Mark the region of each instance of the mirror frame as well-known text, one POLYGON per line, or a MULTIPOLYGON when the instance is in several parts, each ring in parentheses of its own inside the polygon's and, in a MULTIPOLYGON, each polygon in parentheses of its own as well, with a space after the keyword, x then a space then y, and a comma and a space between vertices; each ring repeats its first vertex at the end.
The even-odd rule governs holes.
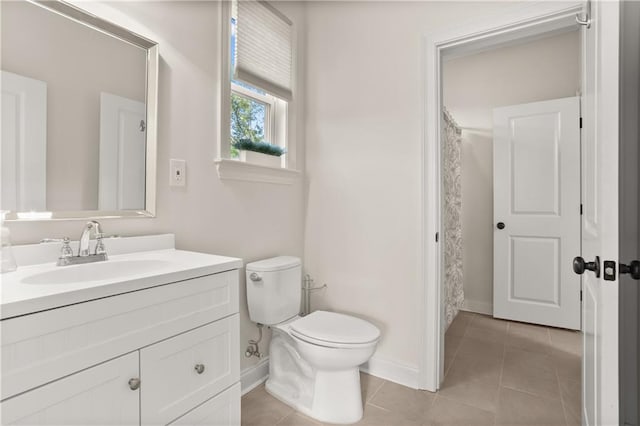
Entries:
POLYGON ((108 35, 141 48, 147 51, 146 86, 146 125, 145 186, 145 210, 116 210, 110 211, 100 210, 38 212, 16 212, 12 211, 6 214, 5 221, 39 221, 85 219, 133 218, 144 217, 156 217, 157 131, 158 85, 159 51, 159 44, 125 28, 105 20, 62 0, 24 0, 108 35))

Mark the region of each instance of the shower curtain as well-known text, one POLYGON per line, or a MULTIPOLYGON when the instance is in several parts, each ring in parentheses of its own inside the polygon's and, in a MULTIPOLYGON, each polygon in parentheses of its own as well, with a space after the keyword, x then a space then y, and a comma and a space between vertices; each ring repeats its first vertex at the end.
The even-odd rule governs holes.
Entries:
POLYGON ((443 182, 444 208, 443 213, 444 241, 444 263, 446 328, 450 325, 462 306, 464 301, 463 280, 462 254, 461 193, 461 130, 447 110, 443 112, 444 118, 443 147, 443 182))

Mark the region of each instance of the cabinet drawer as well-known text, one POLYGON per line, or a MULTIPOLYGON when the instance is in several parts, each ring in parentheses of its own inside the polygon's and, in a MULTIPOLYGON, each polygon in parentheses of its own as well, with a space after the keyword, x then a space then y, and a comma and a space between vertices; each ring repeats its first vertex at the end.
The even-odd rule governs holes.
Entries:
POLYGON ((2 416, 2 425, 28 425, 32 426, 57 425, 114 425, 127 426, 139 424, 139 390, 131 390, 128 384, 129 379, 138 377, 139 358, 138 351, 112 360, 4 401, 0 405, 2 416))
POLYGON ((233 270, 96 300, 5 320, 0 323, 2 342, 2 377, 1 400, 8 397, 124 354, 218 319, 238 312, 238 270, 233 270))
POLYGON ((198 328, 140 350, 142 390, 141 395, 141 421, 143 425, 166 425, 194 407, 206 401, 239 380, 239 318, 237 314, 198 328))
POLYGON ((181 417, 171 424, 171 426, 239 426, 241 419, 241 387, 240 383, 236 383, 235 385, 213 398, 205 402, 188 413, 181 417))

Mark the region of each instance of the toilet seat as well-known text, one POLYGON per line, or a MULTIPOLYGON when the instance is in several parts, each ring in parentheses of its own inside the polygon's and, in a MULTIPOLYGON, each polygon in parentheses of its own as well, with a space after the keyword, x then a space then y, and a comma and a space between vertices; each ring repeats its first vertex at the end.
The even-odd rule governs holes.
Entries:
POLYGON ((316 311, 306 316, 289 323, 289 331, 292 336, 306 342, 320 346, 338 348, 360 348, 375 345, 380 337, 380 330, 372 324, 364 320, 347 315, 332 312, 322 311, 316 311))

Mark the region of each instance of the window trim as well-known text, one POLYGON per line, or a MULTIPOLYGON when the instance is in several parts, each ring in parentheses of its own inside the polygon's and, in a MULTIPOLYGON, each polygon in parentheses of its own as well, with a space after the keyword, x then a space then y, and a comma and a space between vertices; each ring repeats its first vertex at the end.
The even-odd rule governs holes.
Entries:
MULTIPOLYGON (((281 133, 286 142, 278 141, 279 145, 283 146, 289 151, 285 155, 284 167, 279 168, 263 166, 231 159, 230 141, 231 99, 232 87, 231 62, 230 53, 232 4, 226 1, 219 3, 219 41, 220 63, 218 85, 218 106, 217 123, 219 131, 218 135, 216 158, 214 159, 220 179, 236 180, 282 184, 294 184, 300 180, 301 172, 293 168, 297 162, 295 157, 297 152, 295 143, 290 136, 295 133, 295 99, 287 103, 274 97, 275 103, 273 108, 282 108, 282 102, 286 104, 286 125, 277 121, 276 114, 271 114, 274 118, 273 127, 285 127, 281 133), (292 102, 294 106, 292 111, 292 102)), ((295 71, 297 59, 296 50, 297 44, 294 36, 293 54, 294 86, 297 80, 295 71)), ((252 97, 259 94, 249 91, 252 97)))

